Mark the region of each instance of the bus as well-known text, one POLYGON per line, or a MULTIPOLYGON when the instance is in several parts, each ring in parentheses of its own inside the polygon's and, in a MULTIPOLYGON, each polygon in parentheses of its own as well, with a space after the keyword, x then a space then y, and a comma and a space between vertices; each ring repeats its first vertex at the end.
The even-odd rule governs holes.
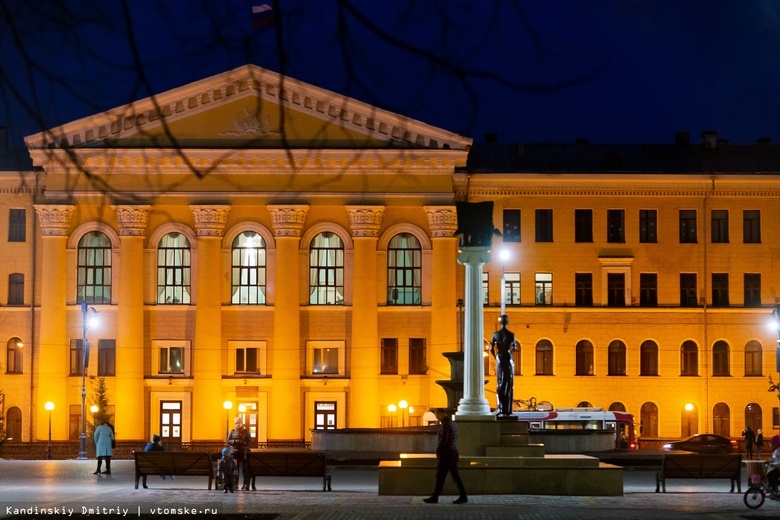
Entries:
POLYGON ((562 408, 546 410, 529 410, 517 411, 512 414, 520 421, 529 423, 529 431, 552 430, 575 430, 606 431, 614 433, 615 449, 638 449, 638 444, 635 437, 633 414, 615 411, 607 411, 599 407, 583 407, 581 408, 562 408))

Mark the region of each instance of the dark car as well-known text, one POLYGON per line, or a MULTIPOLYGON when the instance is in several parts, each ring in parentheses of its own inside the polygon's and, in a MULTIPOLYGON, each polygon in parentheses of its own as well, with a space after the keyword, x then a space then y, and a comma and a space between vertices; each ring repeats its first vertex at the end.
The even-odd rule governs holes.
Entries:
POLYGON ((723 436, 712 434, 697 434, 685 439, 668 443, 663 446, 663 450, 673 450, 686 451, 705 454, 720 454, 733 453, 737 451, 737 441, 728 438, 723 436))

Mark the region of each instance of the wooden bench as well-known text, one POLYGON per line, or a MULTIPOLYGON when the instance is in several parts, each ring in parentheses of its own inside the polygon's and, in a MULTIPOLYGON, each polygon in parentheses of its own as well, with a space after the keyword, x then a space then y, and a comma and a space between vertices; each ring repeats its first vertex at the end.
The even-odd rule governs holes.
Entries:
POLYGON ((664 456, 661 469, 656 475, 656 493, 661 489, 666 493, 665 480, 671 478, 706 479, 728 479, 732 482, 730 492, 734 492, 735 482, 739 493, 742 490, 740 481, 742 458, 741 454, 717 454, 671 453, 664 456))
POLYGON ((142 479, 143 489, 147 488, 147 475, 180 476, 208 476, 208 489, 211 489, 214 476, 213 462, 210 454, 199 452, 177 452, 155 451, 148 452, 140 451, 134 451, 135 467, 135 489, 138 489, 139 479, 142 479))
POLYGON ((331 474, 327 466, 325 454, 307 449, 262 449, 248 453, 247 466, 246 466, 251 484, 252 490, 256 490, 255 477, 279 477, 283 476, 318 477, 323 477, 323 491, 331 491, 331 474))

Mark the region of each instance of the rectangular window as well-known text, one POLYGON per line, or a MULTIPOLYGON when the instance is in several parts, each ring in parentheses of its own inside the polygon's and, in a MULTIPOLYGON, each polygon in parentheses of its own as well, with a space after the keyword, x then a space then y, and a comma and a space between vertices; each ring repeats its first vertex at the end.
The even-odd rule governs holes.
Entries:
POLYGON ((607 242, 612 243, 625 243, 625 210, 607 210, 607 242))
POLYGON ((98 376, 116 376, 116 340, 112 339, 100 339, 98 343, 98 376))
POLYGON ((759 307, 762 305, 761 296, 761 273, 744 273, 744 307, 759 307))
POLYGON ((535 224, 536 228, 536 242, 553 242, 553 209, 537 209, 535 212, 536 220, 535 224))
POLYGON ((697 273, 680 273, 680 307, 698 307, 697 282, 697 273))
POLYGON ((516 209, 507 209, 503 211, 503 242, 521 242, 521 237, 520 225, 521 221, 521 211, 516 209))
POLYGON ((592 210, 590 209, 575 209, 575 242, 589 243, 593 242, 592 221, 593 223, 592 210))
POLYGON ((575 305, 582 307, 589 307, 593 305, 592 274, 593 273, 575 273, 575 305))
POLYGON ((657 294, 657 273, 640 273, 640 306, 647 307, 655 307, 658 305, 657 294))
POLYGON ((9 235, 8 242, 26 242, 26 209, 10 209, 9 220, 9 235))
MULTIPOLYGON (((17 337, 8 341, 7 346, 7 358, 6 373, 11 374, 23 374, 23 344, 20 339, 17 337)), ((0 414, 0 429, 2 429, 2 417, 0 414)), ((0 400, 0 404, 2 404, 2 400, 0 400)))
POLYGON ((535 304, 541 306, 553 305, 553 298, 552 273, 536 273, 535 278, 535 304))
POLYGON ((152 373, 156 375, 183 376, 190 375, 191 346, 189 341, 180 341, 161 340, 152 342, 154 354, 153 361, 152 373))
POLYGON ((613 307, 623 307, 626 305, 625 294, 625 273, 607 273, 607 294, 608 306, 613 307))
POLYGON ((258 340, 260 341, 229 341, 228 346, 235 363, 230 372, 236 375, 245 375, 254 376, 267 375, 266 360, 266 341, 258 340))
POLYGON ((728 273, 712 273, 712 307, 725 307, 729 306, 729 286, 728 273))
POLYGON ((507 305, 521 305, 520 292, 520 273, 504 273, 505 285, 505 301, 507 305))
POLYGON ((345 357, 345 341, 307 341, 307 374, 314 376, 342 376, 346 374, 345 357))
POLYGON ((81 405, 70 405, 69 410, 69 440, 73 441, 75 440, 79 440, 80 436, 81 428, 81 405))
POLYGON ((761 243, 761 235, 760 212, 759 210, 743 210, 743 243, 761 243))
POLYGON ((489 306, 489 273, 483 271, 482 276, 482 286, 483 306, 489 306))
POLYGON ((69 367, 71 376, 80 376, 83 374, 84 366, 84 356, 83 339, 70 339, 70 356, 69 367))
POLYGON ((728 210, 712 210, 711 215, 711 243, 729 243, 729 217, 728 210))
POLYGON ((423 375, 427 373, 426 352, 426 338, 409 338, 409 374, 418 375, 423 375))
POLYGON ((381 338, 381 363, 380 374, 398 374, 398 338, 381 338))
POLYGON ((8 305, 24 305, 24 274, 18 273, 11 273, 9 277, 8 305))
POLYGON ((697 243, 697 210, 679 210, 679 239, 680 243, 697 243))
POLYGON ((639 217, 639 239, 640 243, 657 243, 657 210, 640 210, 639 217))

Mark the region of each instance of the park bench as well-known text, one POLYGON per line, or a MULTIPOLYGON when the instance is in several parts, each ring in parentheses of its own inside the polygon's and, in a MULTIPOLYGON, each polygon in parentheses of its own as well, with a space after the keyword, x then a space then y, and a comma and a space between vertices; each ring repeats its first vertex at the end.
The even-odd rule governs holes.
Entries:
POLYGON ((323 477, 323 491, 331 491, 331 473, 327 466, 325 454, 307 449, 262 449, 248 453, 247 468, 252 490, 256 490, 255 477, 323 477))
POLYGON ((728 479, 732 482, 730 492, 734 492, 735 482, 739 493, 741 488, 740 478, 742 459, 741 454, 707 454, 685 453, 669 453, 664 456, 661 469, 656 475, 656 493, 661 489, 666 493, 666 479, 675 478, 698 479, 728 479))
POLYGON ((143 489, 147 488, 147 475, 180 476, 208 476, 208 489, 211 489, 214 476, 214 470, 211 456, 207 453, 198 452, 134 451, 135 467, 135 489, 138 489, 139 479, 142 479, 143 489))

